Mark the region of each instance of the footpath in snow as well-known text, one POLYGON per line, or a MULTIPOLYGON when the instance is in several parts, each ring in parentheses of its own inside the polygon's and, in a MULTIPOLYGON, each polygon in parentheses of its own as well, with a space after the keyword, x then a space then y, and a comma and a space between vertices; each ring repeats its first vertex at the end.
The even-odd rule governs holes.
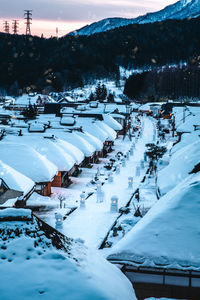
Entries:
MULTIPOLYGON (((119 212, 110 212, 111 198, 113 195, 117 196, 119 200, 118 204, 118 208, 125 206, 131 197, 134 191, 139 187, 141 180, 142 180, 147 169, 147 164, 140 171, 140 175, 136 177, 136 169, 140 164, 144 157, 144 153, 146 149, 145 145, 153 141, 153 136, 155 132, 155 126, 151 118, 144 117, 142 120, 142 125, 143 129, 141 137, 138 140, 134 138, 130 141, 128 137, 123 141, 120 139, 115 141, 114 152, 110 153, 111 158, 117 152, 121 151, 125 154, 130 148, 133 143, 135 144, 134 156, 130 156, 129 160, 126 160, 126 167, 120 167, 120 174, 114 173, 113 176, 113 182, 109 184, 108 179, 101 188, 104 193, 104 201, 97 204, 97 195, 95 191, 85 202, 85 207, 83 208, 79 207, 63 221, 62 227, 56 229, 68 236, 76 239, 78 238, 84 240, 86 245, 93 248, 98 248, 101 244, 106 235, 119 215, 119 212), (133 177, 133 189, 128 188, 128 177, 133 177)), ((80 195, 83 190, 88 194, 87 187, 84 183, 84 180, 77 178, 77 183, 82 183, 81 185, 77 184, 73 184, 69 189, 65 189, 67 198, 80 199, 80 195)), ((53 211, 51 214, 40 215, 46 222, 55 227, 55 219, 53 211)), ((65 194, 62 188, 62 194, 65 195, 65 194)))

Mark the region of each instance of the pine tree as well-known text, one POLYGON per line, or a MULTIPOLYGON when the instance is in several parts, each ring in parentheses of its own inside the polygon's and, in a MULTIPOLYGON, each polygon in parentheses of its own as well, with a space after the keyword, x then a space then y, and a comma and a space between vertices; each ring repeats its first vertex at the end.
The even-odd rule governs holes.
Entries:
POLYGON ((110 93, 109 94, 107 98, 107 100, 109 103, 113 103, 114 101, 114 94, 110 93))

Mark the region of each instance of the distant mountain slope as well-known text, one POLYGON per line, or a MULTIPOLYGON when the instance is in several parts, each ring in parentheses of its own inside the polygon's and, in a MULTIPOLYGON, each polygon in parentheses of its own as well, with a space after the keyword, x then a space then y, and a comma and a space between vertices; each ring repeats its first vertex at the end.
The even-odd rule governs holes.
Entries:
POLYGON ((159 11, 154 13, 149 13, 143 16, 131 19, 121 18, 110 18, 104 19, 98 22, 93 23, 82 28, 76 31, 69 33, 69 35, 86 35, 88 36, 93 34, 102 32, 123 26, 126 26, 130 24, 139 24, 152 23, 169 19, 179 19, 194 18, 200 16, 200 0, 180 0, 174 4, 170 5, 159 11))

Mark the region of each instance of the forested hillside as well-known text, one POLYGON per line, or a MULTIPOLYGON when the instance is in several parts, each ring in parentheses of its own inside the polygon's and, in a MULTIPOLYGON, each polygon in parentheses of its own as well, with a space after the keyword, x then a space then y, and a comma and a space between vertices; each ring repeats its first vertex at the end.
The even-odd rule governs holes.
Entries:
POLYGON ((47 39, 36 37, 28 37, 24 36, 0 34, 0 63, 1 67, 0 78, 0 87, 8 89, 14 94, 18 89, 30 88, 40 90, 45 89, 61 90, 73 86, 80 86, 84 83, 94 78, 113 77, 118 77, 118 68, 120 65, 129 68, 153 66, 159 66, 171 63, 178 63, 181 61, 188 61, 199 56, 200 50, 200 18, 188 20, 171 20, 159 23, 138 25, 136 24, 87 37, 83 36, 78 37, 68 36, 57 40, 56 38, 47 39))

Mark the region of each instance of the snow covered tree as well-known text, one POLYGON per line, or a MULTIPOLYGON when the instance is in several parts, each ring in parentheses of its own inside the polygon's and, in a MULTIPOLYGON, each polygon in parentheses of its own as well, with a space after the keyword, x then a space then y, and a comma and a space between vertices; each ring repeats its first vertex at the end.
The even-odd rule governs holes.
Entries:
POLYGON ((150 170, 150 174, 154 173, 152 172, 155 171, 155 173, 157 168, 156 164, 158 160, 159 159, 164 155, 167 150, 166 147, 162 146, 158 146, 152 143, 148 143, 150 144, 146 144, 147 149, 146 154, 149 158, 150 161, 149 166, 150 170))
POLYGON ((107 96, 107 101, 111 103, 115 102, 114 101, 114 94, 113 93, 109 93, 108 98, 107 96))
POLYGON ((97 100, 98 100, 102 101, 106 99, 107 95, 107 90, 105 85, 103 83, 102 86, 99 82, 98 84, 95 91, 96 99, 97 100))
POLYGON ((164 155, 167 150, 166 147, 162 146, 158 146, 154 144, 150 143, 148 144, 146 144, 147 149, 146 154, 149 158, 149 159, 154 161, 155 159, 156 161, 164 155))

